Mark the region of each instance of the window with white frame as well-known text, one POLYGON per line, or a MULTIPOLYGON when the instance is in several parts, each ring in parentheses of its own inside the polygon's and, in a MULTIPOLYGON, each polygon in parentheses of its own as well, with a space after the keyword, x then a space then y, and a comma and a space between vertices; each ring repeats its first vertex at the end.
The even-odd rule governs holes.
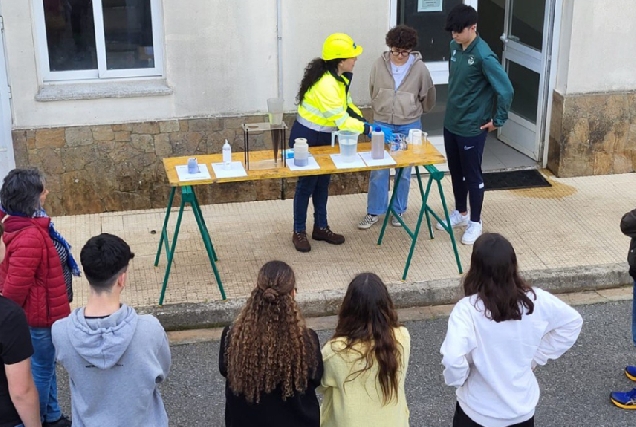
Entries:
POLYGON ((160 10, 160 0, 35 0, 35 12, 41 64, 44 81, 114 78, 152 76, 161 76, 163 72, 162 46, 160 10))

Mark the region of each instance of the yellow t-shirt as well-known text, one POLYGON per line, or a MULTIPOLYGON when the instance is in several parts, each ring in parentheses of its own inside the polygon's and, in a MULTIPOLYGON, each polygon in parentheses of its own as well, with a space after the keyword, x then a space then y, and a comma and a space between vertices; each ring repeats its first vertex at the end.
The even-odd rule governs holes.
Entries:
POLYGON ((345 341, 342 337, 328 341, 322 349, 324 372, 318 392, 324 395, 321 407, 321 427, 409 427, 409 415, 404 386, 410 354, 410 335, 405 327, 395 328, 395 336, 398 342, 401 355, 401 363, 398 372, 398 396, 384 406, 381 387, 377 379, 378 369, 377 362, 366 372, 345 383, 350 374, 360 370, 364 365, 365 361, 357 361, 360 355, 355 350, 341 351, 345 346, 345 341))

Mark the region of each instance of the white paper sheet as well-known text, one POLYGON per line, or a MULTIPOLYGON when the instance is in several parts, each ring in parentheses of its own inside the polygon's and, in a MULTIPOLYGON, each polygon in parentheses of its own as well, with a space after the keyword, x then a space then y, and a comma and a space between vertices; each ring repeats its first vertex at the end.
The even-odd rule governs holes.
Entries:
POLYGON ((233 161, 227 166, 223 163, 215 163, 211 164, 215 175, 217 179, 226 178, 232 178, 237 177, 248 176, 243 166, 242 162, 238 161, 233 161))
POLYGON ((206 164, 198 164, 199 169, 199 173, 192 174, 188 173, 188 169, 187 165, 177 165, 175 168, 178 175, 179 181, 191 181, 211 179, 209 171, 206 164))
POLYGON ((330 155, 334 164, 337 169, 361 168, 366 166, 364 162, 357 152, 354 162, 343 162, 341 154, 332 154, 330 155))
POLYGON ((381 159, 373 159, 370 152, 362 152, 358 153, 363 160, 366 164, 366 165, 370 167, 375 166, 382 166, 386 165, 388 166, 397 164, 396 162, 385 149, 384 152, 384 157, 381 159))
POLYGON ((316 170, 320 169, 320 167, 314 157, 308 157, 308 162, 307 166, 301 167, 296 166, 295 167, 293 158, 291 159, 287 159, 287 165, 289 169, 293 171, 312 170, 316 170))

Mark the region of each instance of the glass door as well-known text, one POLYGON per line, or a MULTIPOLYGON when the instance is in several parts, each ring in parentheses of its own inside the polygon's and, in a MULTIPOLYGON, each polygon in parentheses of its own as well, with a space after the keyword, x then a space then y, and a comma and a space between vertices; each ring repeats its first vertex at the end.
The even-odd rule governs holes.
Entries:
POLYGON ((545 131, 545 115, 547 109, 551 38, 552 34, 554 5, 552 0, 505 0, 504 32, 501 36, 503 47, 502 63, 512 83, 515 92, 508 120, 504 126, 498 130, 498 138, 507 144, 535 160, 539 160, 542 138, 545 131))

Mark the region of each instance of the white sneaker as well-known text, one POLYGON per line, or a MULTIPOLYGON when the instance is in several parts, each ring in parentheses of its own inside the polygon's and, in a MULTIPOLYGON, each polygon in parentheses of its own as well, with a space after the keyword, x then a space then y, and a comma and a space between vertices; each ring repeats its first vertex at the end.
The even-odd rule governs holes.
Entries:
MULTIPOLYGON (((454 210, 449 216, 451 225, 452 228, 464 226, 468 225, 470 221, 470 216, 468 212, 466 215, 461 215, 458 210, 454 210)), ((436 227, 439 230, 445 230, 444 226, 441 223, 445 224, 445 221, 442 221, 442 223, 437 222, 436 227)))
POLYGON ((373 225, 378 222, 379 219, 377 215, 375 215, 367 214, 358 225, 359 230, 360 229, 367 229, 371 227, 373 225))
POLYGON ((470 221, 467 228, 462 237, 462 244, 467 245, 473 245, 474 243, 482 233, 482 222, 474 222, 470 221))
MULTIPOLYGON (((392 215, 391 220, 391 225, 395 227, 401 227, 402 225, 396 217, 396 216, 392 215)), ((400 216, 398 217, 403 218, 403 214, 398 214, 397 216, 400 216)))

